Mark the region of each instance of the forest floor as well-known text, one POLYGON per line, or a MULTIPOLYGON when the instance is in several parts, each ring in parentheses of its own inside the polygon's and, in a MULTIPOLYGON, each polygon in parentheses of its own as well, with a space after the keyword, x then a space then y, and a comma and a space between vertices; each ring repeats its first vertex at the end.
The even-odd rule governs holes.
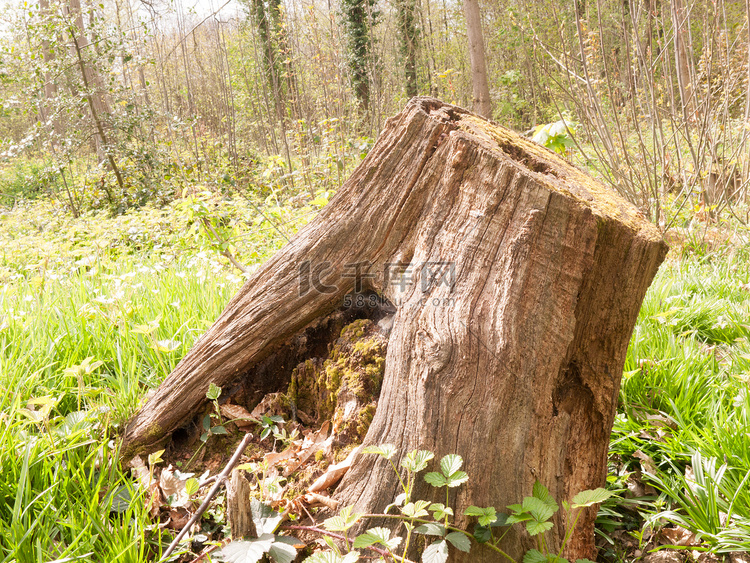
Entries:
MULTIPOLYGON (((147 206, 117 217, 92 213, 73 219, 60 205, 45 201, 28 202, 0 210, 0 492, 0 555, 3 561, 155 561, 196 508, 246 429, 255 435, 243 463, 250 484, 283 509, 302 515, 316 499, 309 497, 314 481, 348 456, 347 446, 360 436, 375 396, 361 398, 356 425, 336 424, 336 404, 320 410, 288 402, 293 391, 265 399, 258 410, 221 397, 221 391, 178 444, 122 466, 118 462, 118 437, 126 420, 213 321, 254 268, 276 250, 325 203, 268 200, 255 204, 207 193, 160 208, 147 206), (218 238, 202 227, 206 219, 218 229, 218 238), (245 266, 241 272, 230 259, 245 266)), ((671 235, 672 249, 644 301, 625 364, 619 409, 611 439, 608 488, 615 494, 600 506, 597 528, 600 561, 717 561, 729 553, 732 563, 744 561, 739 553, 750 548, 750 231, 694 221, 671 235)), ((340 370, 365 373, 375 381, 384 351, 373 328, 364 326, 345 324, 338 328, 338 355, 316 359, 307 383, 340 370)), ((227 536, 227 494, 219 493, 177 556, 189 562, 227 536)), ((308 384, 310 396, 326 401, 338 388, 308 384)))

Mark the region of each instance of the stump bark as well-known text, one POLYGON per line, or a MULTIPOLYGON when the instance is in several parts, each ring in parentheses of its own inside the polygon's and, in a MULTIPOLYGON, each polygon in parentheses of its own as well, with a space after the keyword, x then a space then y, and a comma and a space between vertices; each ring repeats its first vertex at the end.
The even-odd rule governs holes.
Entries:
MULTIPOLYGON (((316 321, 354 299, 377 300, 394 308, 381 396, 364 443, 393 443, 402 454, 416 448, 463 456, 470 481, 451 494, 457 516, 470 504, 503 508, 529 494, 536 479, 542 482, 559 501, 605 483, 608 445, 626 350, 643 297, 667 250, 657 230, 629 203, 553 153, 467 111, 430 98, 415 98, 387 124, 370 153, 321 213, 285 247, 259 269, 125 429, 124 452, 142 450, 173 432, 204 402, 209 382, 225 387, 243 378, 259 389, 278 390, 297 357, 289 350, 293 338, 310 340, 316 321)), ((399 483, 389 465, 376 456, 362 456, 336 491, 342 506, 354 504, 357 512, 377 512, 393 501, 399 483)), ((584 514, 565 554, 572 558, 593 556, 593 508, 584 514)), ((508 534, 503 547, 518 560, 534 543, 521 532, 508 534)), ((451 561, 499 561, 496 554, 478 546, 468 554, 451 552, 451 561)), ((560 525, 548 537, 552 545, 560 545, 560 525)), ((433 494, 426 485, 421 498, 433 494)), ((458 525, 470 525, 458 516, 458 525)))

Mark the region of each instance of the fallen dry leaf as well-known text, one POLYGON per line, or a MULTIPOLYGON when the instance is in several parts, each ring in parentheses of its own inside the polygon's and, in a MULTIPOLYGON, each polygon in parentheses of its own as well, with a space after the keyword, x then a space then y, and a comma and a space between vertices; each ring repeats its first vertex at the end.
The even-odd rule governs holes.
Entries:
POLYGON ((660 532, 660 539, 662 540, 662 544, 667 544, 677 546, 695 546, 700 545, 700 541, 696 539, 695 534, 681 527, 677 527, 673 528, 663 528, 660 532))
POLYGON ((640 450, 635 451, 632 456, 640 460, 643 472, 649 474, 656 475, 657 471, 655 462, 651 457, 644 453, 640 450))
POLYGON ((163 497, 169 500, 169 505, 173 507, 184 507, 189 504, 190 498, 186 490, 186 485, 187 479, 183 480, 176 476, 171 465, 167 468, 162 470, 159 480, 159 484, 163 497))
POLYGON ((223 416, 233 422, 239 429, 243 430, 252 426, 259 424, 259 421, 255 418, 243 407, 239 405, 228 404, 220 405, 220 411, 223 416))
POLYGON ((313 493, 322 491, 336 484, 351 467, 354 459, 359 452, 361 445, 353 450, 343 462, 329 467, 324 474, 319 477, 309 488, 308 491, 313 493))
POLYGON ((153 478, 148 468, 140 456, 135 456, 128 464, 132 471, 136 479, 137 484, 147 492, 146 499, 146 507, 150 515, 154 518, 158 517, 162 501, 158 481, 153 478))

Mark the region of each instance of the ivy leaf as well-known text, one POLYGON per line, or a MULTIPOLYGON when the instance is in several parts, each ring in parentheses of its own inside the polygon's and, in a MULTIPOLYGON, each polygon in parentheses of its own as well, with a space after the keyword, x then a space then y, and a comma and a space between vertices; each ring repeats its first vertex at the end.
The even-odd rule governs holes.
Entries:
POLYGON ((573 508, 579 508, 591 506, 595 504, 603 502, 611 497, 613 493, 602 488, 598 488, 596 489, 583 491, 574 496, 572 503, 573 508))
POLYGON ((413 531, 416 533, 427 535, 443 537, 446 535, 446 531, 445 527, 441 524, 437 522, 430 522, 419 526, 413 531))
POLYGON ((536 549, 532 549, 527 551, 523 558, 523 563, 547 563, 547 557, 538 550, 536 549))
POLYGON ((424 551, 422 555, 422 563, 445 563, 448 558, 448 547, 445 540, 439 540, 429 545, 424 551))
POLYGON ((380 455, 386 459, 390 459, 398 452, 395 446, 391 444, 383 444, 381 445, 371 446, 365 447, 362 451, 362 453, 369 454, 373 454, 380 455))
POLYGON ((471 541, 467 536, 462 533, 458 532, 451 532, 444 538, 449 542, 455 547, 461 551, 465 552, 469 552, 471 547, 471 541))

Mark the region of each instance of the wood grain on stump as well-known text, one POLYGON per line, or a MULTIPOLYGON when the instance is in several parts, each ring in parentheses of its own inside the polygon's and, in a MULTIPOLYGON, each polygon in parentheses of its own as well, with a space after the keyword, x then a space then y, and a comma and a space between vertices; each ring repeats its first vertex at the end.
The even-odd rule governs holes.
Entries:
MULTIPOLYGON (((352 291, 370 300, 374 296, 395 307, 379 404, 364 443, 393 443, 402 454, 415 448, 462 455, 470 481, 451 493, 457 516, 470 504, 503 508, 529 495, 534 482, 539 479, 559 501, 605 483, 608 445, 626 351, 643 297, 667 250, 658 231, 629 203, 553 153, 516 134, 463 110, 430 98, 415 98, 387 124, 370 153, 317 218, 253 275, 213 325, 126 427, 125 452, 146 448, 180 427, 204 401, 209 382, 223 387, 242 377, 258 377, 256 368, 307 327, 351 299, 352 291)), ((362 456, 335 493, 343 505, 354 504, 357 512, 378 512, 393 500, 399 485, 389 465, 375 456, 362 456)), ((594 509, 587 510, 565 553, 569 558, 592 557, 594 509)), ((504 548, 517 559, 534 544, 525 534, 513 532, 504 539, 504 548)), ((475 546, 469 555, 451 552, 451 561, 499 561, 497 554, 475 546)), ((558 525, 548 536, 553 546, 561 541, 558 525)), ((426 483, 417 493, 423 498, 435 493, 426 483)))

